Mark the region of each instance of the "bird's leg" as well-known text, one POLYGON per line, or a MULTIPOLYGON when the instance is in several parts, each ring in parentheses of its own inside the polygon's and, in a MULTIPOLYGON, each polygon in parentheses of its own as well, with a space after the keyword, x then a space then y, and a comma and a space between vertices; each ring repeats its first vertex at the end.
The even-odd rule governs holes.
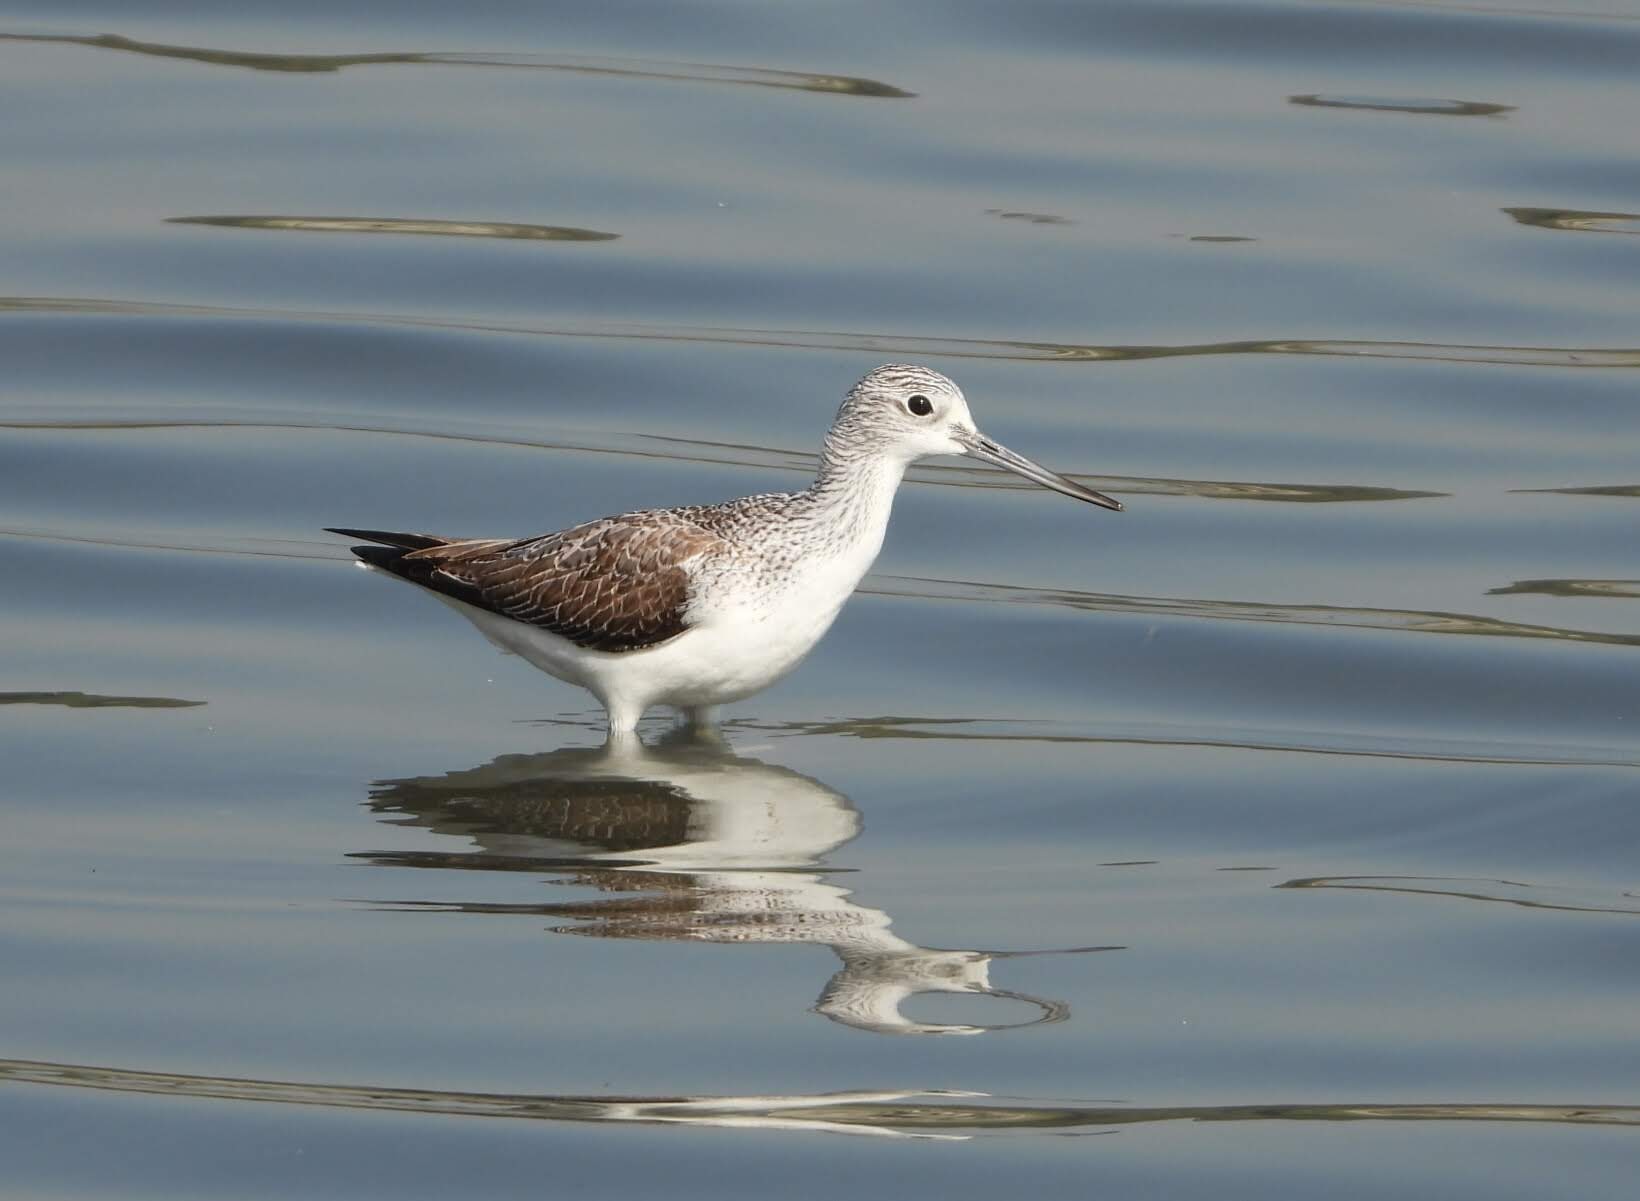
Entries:
POLYGON ((686 726, 695 731, 715 730, 720 725, 720 706, 705 704, 696 706, 682 706, 679 711, 686 726))
POLYGON ((719 724, 719 707, 715 705, 679 706, 678 711, 681 720, 674 728, 675 735, 682 740, 703 748, 727 749, 729 744, 719 724))
POLYGON ((608 697, 603 699, 608 719, 607 746, 629 746, 638 744, 636 726, 643 713, 643 706, 624 698, 608 697))
POLYGON ((620 757, 643 752, 644 746, 637 733, 634 729, 619 730, 611 727, 606 736, 602 751, 620 757))

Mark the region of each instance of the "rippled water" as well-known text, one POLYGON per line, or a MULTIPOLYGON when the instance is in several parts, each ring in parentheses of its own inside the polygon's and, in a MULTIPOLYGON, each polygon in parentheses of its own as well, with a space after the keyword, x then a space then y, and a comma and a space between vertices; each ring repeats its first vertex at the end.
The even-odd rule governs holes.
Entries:
POLYGON ((1371 2, 612 6, 148 3, 9 6, 0 26, 8 195, 0 223, 0 610, 4 841, 0 845, 0 1156, 7 1190, 38 1197, 678 1196, 1630 1197, 1640 1140, 1638 924, 1640 355, 1640 12, 1623 6, 1371 2), (605 757, 591 700, 495 653, 441 607, 352 570, 327 524, 521 536, 614 511, 800 484, 842 390, 880 360, 917 359, 955 375, 989 433, 1128 503, 1115 517, 955 461, 913 470, 876 573, 802 670, 732 710, 725 746, 685 742, 652 721, 642 755, 605 757))

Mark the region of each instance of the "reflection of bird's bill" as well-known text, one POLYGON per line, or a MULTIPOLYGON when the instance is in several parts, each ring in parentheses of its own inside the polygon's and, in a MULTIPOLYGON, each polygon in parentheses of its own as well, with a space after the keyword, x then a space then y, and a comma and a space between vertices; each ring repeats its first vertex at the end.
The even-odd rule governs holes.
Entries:
POLYGON ((1128 949, 1126 945, 1093 945, 1080 947, 1005 951, 988 951, 982 953, 989 959, 1006 959, 1050 955, 1075 954, 1122 950, 1128 949))
POLYGON ((989 987, 970 989, 909 988, 887 981, 864 984, 846 980, 846 970, 832 980, 814 1010, 839 1024, 875 1033, 939 1035, 975 1035, 1065 1021, 1070 1015, 1068 1004, 1014 991, 989 987), (1037 1016, 1022 1021, 987 1023, 932 1023, 913 1020, 900 1013, 900 1006, 913 996, 936 991, 953 992, 1021 1002, 1041 1010, 1037 1016))
POLYGON ((890 934, 885 927, 875 946, 864 945, 866 940, 832 946, 845 965, 828 983, 814 1010, 834 1021, 858 1029, 893 1034, 971 1035, 1059 1022, 1071 1016, 1065 1003, 992 986, 988 970, 993 959, 1125 949, 1113 946, 1004 952, 958 951, 914 946, 890 934), (1024 1020, 983 1023, 930 1023, 908 1018, 900 1007, 915 996, 939 993, 1018 1001, 1040 1011, 1036 1016, 1024 1020))
POLYGON ((1085 487, 975 432, 971 433, 963 432, 957 435, 966 455, 1005 469, 1052 490, 1115 511, 1124 510, 1122 503, 1104 494, 1085 487))

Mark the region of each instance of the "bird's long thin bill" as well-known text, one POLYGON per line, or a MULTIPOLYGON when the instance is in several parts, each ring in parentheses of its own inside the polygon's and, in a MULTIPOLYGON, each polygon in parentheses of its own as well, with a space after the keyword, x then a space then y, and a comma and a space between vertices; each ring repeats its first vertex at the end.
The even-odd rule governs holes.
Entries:
POLYGON ((982 436, 975 435, 964 440, 965 453, 969 456, 1008 470, 1043 486, 1066 495, 1116 511, 1122 511, 1123 505, 1113 498, 1083 486, 1028 459, 982 436))

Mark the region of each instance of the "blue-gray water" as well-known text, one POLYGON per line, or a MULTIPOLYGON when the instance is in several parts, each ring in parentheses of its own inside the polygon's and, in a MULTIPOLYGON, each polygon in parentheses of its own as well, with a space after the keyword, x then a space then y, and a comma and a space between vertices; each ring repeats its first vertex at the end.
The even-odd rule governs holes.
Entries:
POLYGON ((354 0, 245 6, 152 0, 3 6, 0 255, 0 963, 0 1193, 44 1198, 691 1197, 1628 1198, 1640 1144, 1640 813, 1640 238, 1640 9, 1620 3, 1225 3, 393 5, 354 0), (956 376, 989 433, 1126 501, 1114 516, 955 462, 913 471, 876 572, 808 664, 732 712, 728 749, 657 743, 641 762, 603 762, 590 699, 495 653, 443 607, 354 569, 326 524, 522 536, 610 512, 799 484, 842 390, 884 359, 920 360, 956 376))

